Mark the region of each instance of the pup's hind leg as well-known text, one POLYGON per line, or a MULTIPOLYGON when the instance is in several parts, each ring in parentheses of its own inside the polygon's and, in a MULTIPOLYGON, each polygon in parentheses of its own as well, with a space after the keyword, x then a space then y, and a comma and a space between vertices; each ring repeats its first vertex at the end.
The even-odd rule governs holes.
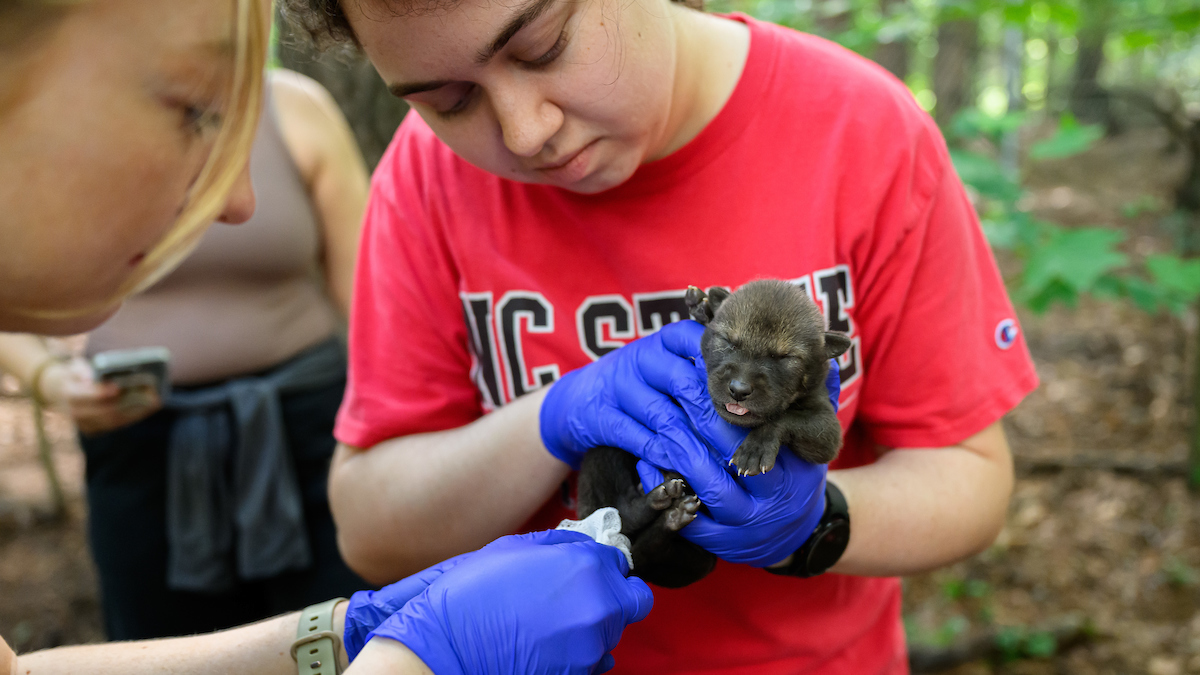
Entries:
POLYGON ((637 458, 617 448, 601 446, 590 450, 583 459, 578 480, 578 518, 584 518, 600 508, 609 506, 617 508, 622 520, 622 533, 630 535, 642 530, 659 518, 660 514, 684 494, 686 485, 682 478, 677 475, 670 477, 648 494, 644 492, 636 471, 637 458))
MULTIPOLYGON (((670 588, 683 587, 701 579, 712 570, 716 562, 715 555, 688 541, 677 533, 694 520, 701 506, 700 501, 689 489, 686 494, 679 498, 633 541, 632 552, 635 564, 634 573, 649 583, 670 588)), ((668 473, 668 480, 673 479, 668 473)))

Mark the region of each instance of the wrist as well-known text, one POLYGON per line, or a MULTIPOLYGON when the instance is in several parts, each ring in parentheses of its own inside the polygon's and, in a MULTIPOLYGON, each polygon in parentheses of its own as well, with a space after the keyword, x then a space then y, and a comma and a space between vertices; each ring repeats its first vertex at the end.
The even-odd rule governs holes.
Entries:
POLYGON ((574 443, 569 433, 565 432, 559 396, 565 395, 563 387, 567 381, 576 377, 579 369, 567 373, 547 387, 539 403, 538 418, 539 435, 542 443, 549 454, 566 464, 575 470, 579 469, 582 456, 574 447, 574 443))
MULTIPOLYGON (((339 636, 345 636, 345 619, 349 605, 349 601, 344 599, 336 604, 333 611, 333 627, 332 631, 339 636)), ((350 660, 345 645, 344 637, 337 645, 337 660, 343 670, 348 667, 350 660)))

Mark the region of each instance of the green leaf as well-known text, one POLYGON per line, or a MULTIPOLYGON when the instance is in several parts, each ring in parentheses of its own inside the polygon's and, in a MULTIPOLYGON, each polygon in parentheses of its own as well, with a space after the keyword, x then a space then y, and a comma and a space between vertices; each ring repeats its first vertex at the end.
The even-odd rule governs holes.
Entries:
POLYGON ((1058 128, 1053 136, 1032 145, 1028 154, 1034 160, 1059 159, 1074 156, 1087 150, 1098 140, 1104 136, 1104 130, 1102 125, 1079 125, 1070 114, 1065 114, 1062 119, 1058 128))
POLYGON ((1149 32, 1144 30, 1133 30, 1124 34, 1122 39, 1127 49, 1134 51, 1153 45, 1157 43, 1157 38, 1149 32))
POLYGON ((1011 219, 1000 219, 1002 220, 982 219, 981 225, 986 238, 993 249, 1010 250, 1017 246, 1020 241, 1019 225, 1011 219))
POLYGON ((942 646, 948 646, 954 643, 958 637, 967 631, 969 627, 969 622, 966 618, 959 615, 955 615, 947 619, 941 627, 939 628, 935 637, 936 643, 942 646))
POLYGON ((1009 177, 996 160, 981 154, 957 149, 950 152, 953 163, 961 180, 976 190, 984 197, 1014 204, 1021 194, 1019 183, 1009 177))
POLYGON ((1145 266, 1155 284, 1160 286, 1166 291, 1180 296, 1187 301, 1194 300, 1200 293, 1200 259, 1184 260, 1175 255, 1169 254, 1150 255, 1146 260, 1145 266))
POLYGON ((1024 652, 1029 656, 1037 658, 1047 658, 1053 656, 1057 649, 1057 643, 1055 637, 1051 633, 1044 631, 1037 631, 1028 636, 1024 645, 1024 652))
POLYGON ((965 587, 966 595, 975 599, 986 597, 991 591, 990 585, 985 581, 978 579, 971 579, 966 582, 965 587))
POLYGON ((1059 280, 1054 280, 1039 288, 1025 286, 1019 287, 1014 295, 1025 305, 1036 313, 1043 313, 1051 306, 1057 302, 1073 309, 1077 305, 1079 293, 1059 280))
POLYGON ((1021 655, 1021 647, 1024 641, 1024 629, 1020 627, 1014 627, 1010 626, 1000 629, 995 638, 995 643, 1001 654, 1002 661, 1006 662, 1014 660, 1021 655))
POLYGON ((996 117, 990 115, 977 108, 971 107, 959 112, 951 122, 949 126, 949 134, 956 138, 966 140, 985 137, 996 142, 1003 135, 1017 130, 1025 123, 1026 114, 1022 112, 1012 112, 996 117))
POLYGON ((1169 21, 1173 29, 1178 32, 1191 33, 1200 28, 1200 9, 1188 9, 1169 16, 1169 21))
POLYGON ((1070 230, 1051 230, 1049 238, 1043 245, 1031 251, 1022 278, 1022 284, 1028 294, 1037 296, 1056 282, 1061 283, 1076 294, 1090 291, 1100 277, 1106 273, 1125 266, 1128 257, 1114 248, 1125 239, 1123 232, 1098 228, 1079 228, 1070 230))
POLYGON ((1123 287, 1124 295, 1130 299, 1137 307, 1148 313, 1155 313, 1164 304, 1165 300, 1158 287, 1143 279, 1136 277, 1128 277, 1121 280, 1123 287))

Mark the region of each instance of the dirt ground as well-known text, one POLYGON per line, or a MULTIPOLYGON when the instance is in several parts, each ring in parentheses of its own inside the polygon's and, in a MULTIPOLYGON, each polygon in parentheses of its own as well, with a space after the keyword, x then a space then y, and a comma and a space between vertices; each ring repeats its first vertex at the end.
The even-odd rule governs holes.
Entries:
MULTIPOLYGON (((1124 474, 1106 470, 1070 468, 1057 472, 1020 473, 1004 531, 988 552, 952 567, 906 580, 905 621, 912 644, 940 648, 990 631, 1033 639, 1012 642, 1011 654, 1038 655, 1004 662, 975 662, 949 671, 956 675, 1136 673, 1175 675, 1200 671, 1200 498, 1189 493, 1181 476, 1165 473, 1124 474), (1038 637, 1038 629, 1067 620, 1085 622, 1089 629, 1082 644, 1066 649, 1038 637)), ((1033 459, 1090 456, 1140 458, 1176 464, 1185 457, 1192 418, 1189 373, 1196 358, 1186 346, 1198 323, 1196 317, 1149 316, 1124 304, 1086 302, 1074 310, 1058 308, 1042 316, 1020 314, 1043 385, 1005 420, 1020 467, 1033 459)), ((81 498, 82 463, 66 420, 51 415, 48 426, 70 501, 69 517, 57 523, 38 515, 48 507, 45 479, 37 463, 31 412, 22 401, 0 398, 0 632, 20 651, 102 639, 94 572, 87 554, 81 498)), ((1135 257, 1169 249, 1171 238, 1161 224, 1171 188, 1183 169, 1181 156, 1164 154, 1165 136, 1141 130, 1105 142, 1084 156, 1027 168, 1033 187, 1028 206, 1042 215, 1065 224, 1106 224, 1132 232, 1127 250, 1135 257)))

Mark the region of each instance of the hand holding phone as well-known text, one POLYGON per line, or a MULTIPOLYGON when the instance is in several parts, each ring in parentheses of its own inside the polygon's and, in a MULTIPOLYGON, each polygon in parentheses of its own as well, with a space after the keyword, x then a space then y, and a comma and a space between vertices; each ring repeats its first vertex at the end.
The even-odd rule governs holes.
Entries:
POLYGON ((164 347, 102 352, 92 358, 90 377, 72 383, 68 388, 68 401, 71 414, 79 430, 86 435, 108 432, 137 422, 160 410, 169 392, 168 370, 170 355, 164 347))

